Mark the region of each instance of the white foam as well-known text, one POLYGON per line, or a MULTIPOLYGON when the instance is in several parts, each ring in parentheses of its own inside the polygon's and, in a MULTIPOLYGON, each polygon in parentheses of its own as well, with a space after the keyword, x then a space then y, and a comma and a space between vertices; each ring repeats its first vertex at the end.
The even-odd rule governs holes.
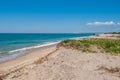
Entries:
POLYGON ((19 51, 23 51, 31 49, 39 48, 48 46, 57 44, 61 41, 56 41, 58 42, 48 42, 44 44, 38 45, 37 46, 27 47, 23 48, 10 51, 8 52, 11 53, 19 51))

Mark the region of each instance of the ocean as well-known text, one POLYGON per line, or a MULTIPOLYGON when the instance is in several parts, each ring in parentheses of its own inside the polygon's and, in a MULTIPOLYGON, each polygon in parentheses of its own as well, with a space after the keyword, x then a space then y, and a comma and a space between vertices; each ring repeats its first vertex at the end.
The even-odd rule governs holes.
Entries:
POLYGON ((45 46, 54 44, 61 40, 63 40, 69 38, 84 37, 85 37, 93 35, 93 33, 76 34, 68 33, 60 33, 62 34, 58 33, 0 33, 0 61, 4 61, 11 58, 14 58, 23 54, 24 54, 24 51, 28 49, 36 48, 45 46))

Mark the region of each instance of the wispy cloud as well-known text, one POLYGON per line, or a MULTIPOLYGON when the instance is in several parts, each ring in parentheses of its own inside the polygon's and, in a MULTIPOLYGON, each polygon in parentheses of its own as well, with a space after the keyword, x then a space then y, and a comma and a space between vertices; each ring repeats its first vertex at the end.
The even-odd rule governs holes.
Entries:
MULTIPOLYGON (((101 26, 106 25, 111 26, 112 25, 116 25, 116 23, 112 21, 108 21, 104 22, 93 22, 87 23, 87 25, 94 26, 101 26)), ((118 24, 120 24, 119 22, 118 24)))

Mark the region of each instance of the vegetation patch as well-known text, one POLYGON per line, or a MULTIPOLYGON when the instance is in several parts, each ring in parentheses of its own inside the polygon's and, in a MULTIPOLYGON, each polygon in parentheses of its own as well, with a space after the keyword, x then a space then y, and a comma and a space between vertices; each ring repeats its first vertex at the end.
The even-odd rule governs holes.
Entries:
POLYGON ((75 49, 80 50, 84 52, 93 52, 97 53, 95 52, 109 53, 118 53, 116 54, 120 53, 120 39, 104 39, 100 38, 102 39, 94 38, 88 38, 84 39, 78 40, 73 40, 71 39, 65 40, 58 44, 58 47, 62 46, 62 47, 75 49))

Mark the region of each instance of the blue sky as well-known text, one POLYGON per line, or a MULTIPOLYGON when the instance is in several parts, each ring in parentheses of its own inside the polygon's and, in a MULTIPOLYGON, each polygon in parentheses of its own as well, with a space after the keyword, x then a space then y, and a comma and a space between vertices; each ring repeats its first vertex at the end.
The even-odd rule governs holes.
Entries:
POLYGON ((0 0, 0 33, 68 33, 87 32, 106 32, 119 31, 120 33, 120 0, 0 0))

